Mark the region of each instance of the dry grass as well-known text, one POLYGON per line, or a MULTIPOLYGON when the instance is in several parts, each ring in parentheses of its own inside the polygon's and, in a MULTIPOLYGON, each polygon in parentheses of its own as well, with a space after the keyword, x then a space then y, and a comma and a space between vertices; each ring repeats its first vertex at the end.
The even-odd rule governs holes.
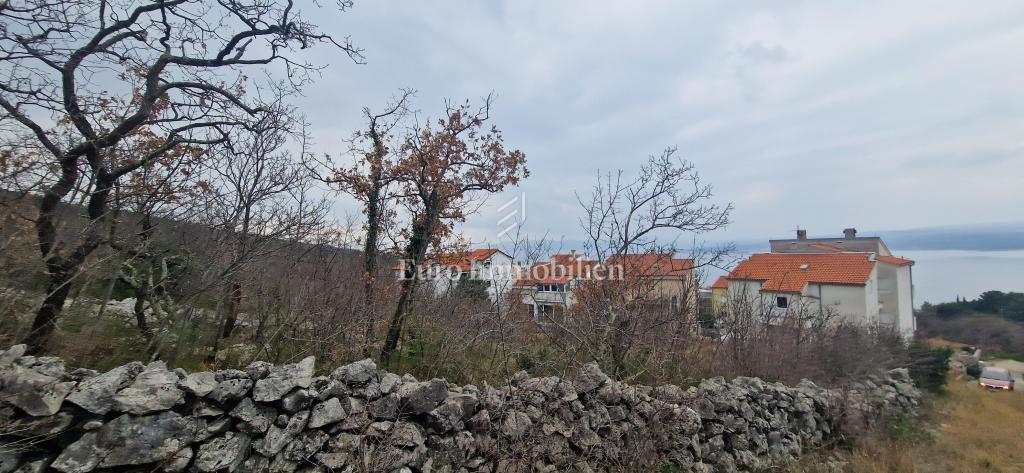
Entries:
MULTIPOLYGON (((851 451, 842 455, 839 460, 847 463, 842 471, 853 473, 911 473, 956 472, 961 473, 1024 472, 1024 396, 1020 393, 999 393, 980 390, 975 383, 962 380, 950 380, 948 394, 936 400, 931 415, 921 422, 903 420, 895 422, 885 432, 859 439, 851 451)), ((828 471, 820 460, 814 460, 794 471, 807 473, 828 471)))

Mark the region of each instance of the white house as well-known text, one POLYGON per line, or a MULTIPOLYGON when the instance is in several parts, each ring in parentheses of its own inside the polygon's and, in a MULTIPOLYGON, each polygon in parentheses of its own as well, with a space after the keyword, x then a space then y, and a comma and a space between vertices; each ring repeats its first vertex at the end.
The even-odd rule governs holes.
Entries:
POLYGON ((772 253, 755 254, 740 263, 727 277, 729 298, 737 298, 768 307, 781 318, 787 315, 813 316, 830 314, 857 323, 888 325, 897 328, 904 337, 912 336, 916 328, 913 310, 912 260, 893 256, 882 240, 877 237, 856 237, 856 229, 845 229, 843 238, 825 238, 807 239, 805 231, 799 231, 795 240, 771 240, 772 253))
MULTIPOLYGON (((436 295, 444 295, 466 281, 482 281, 485 285, 488 298, 493 302, 503 299, 520 273, 520 268, 508 254, 493 248, 487 248, 468 251, 448 253, 433 256, 424 263, 421 277, 428 280, 436 295)), ((399 278, 404 277, 404 267, 401 263, 393 268, 399 278)))
POLYGON ((562 316, 575 302, 573 291, 589 277, 589 273, 599 264, 595 261, 586 259, 574 251, 570 254, 553 255, 549 261, 538 263, 531 267, 513 284, 522 303, 527 306, 530 315, 537 319, 543 316, 562 316))

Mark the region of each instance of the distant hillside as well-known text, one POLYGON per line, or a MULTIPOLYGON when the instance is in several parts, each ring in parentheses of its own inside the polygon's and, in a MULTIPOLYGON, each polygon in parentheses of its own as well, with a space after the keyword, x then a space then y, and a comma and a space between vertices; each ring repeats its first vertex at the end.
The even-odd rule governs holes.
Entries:
POLYGON ((936 304, 924 304, 918 314, 918 328, 922 335, 929 337, 937 336, 957 341, 981 346, 985 352, 1019 358, 1024 357, 1024 293, 993 291, 987 291, 976 299, 936 304))
POLYGON ((865 235, 876 234, 882 237, 890 248, 902 250, 965 250, 988 251, 1024 249, 1024 222, 1008 222, 1004 223, 932 227, 904 230, 865 232, 865 235))
MULTIPOLYGON (((900 230, 874 230, 860 231, 859 236, 881 236, 889 248, 896 252, 920 250, 968 250, 981 251, 1024 250, 1024 222, 1006 222, 1003 223, 939 226, 900 230)), ((769 252, 768 240, 775 238, 792 238, 788 235, 766 235, 759 238, 746 238, 734 240, 737 250, 743 253, 769 252)), ((811 238, 828 237, 842 237, 835 232, 822 234, 810 234, 811 238)))

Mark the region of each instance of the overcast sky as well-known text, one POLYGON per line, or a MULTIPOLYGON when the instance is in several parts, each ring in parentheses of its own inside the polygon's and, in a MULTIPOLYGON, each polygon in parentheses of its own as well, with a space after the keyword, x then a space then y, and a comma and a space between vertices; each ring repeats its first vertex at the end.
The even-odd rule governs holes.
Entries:
MULTIPOLYGON (((330 66, 299 103, 312 123, 318 150, 334 152, 360 124, 360 107, 382 105, 399 87, 417 88, 416 107, 425 115, 437 115, 445 98, 476 99, 494 91, 497 96, 492 122, 502 129, 508 145, 526 152, 532 176, 516 191, 527 194, 527 230, 579 239, 574 190, 587 191, 599 169, 635 170, 646 157, 674 145, 715 187, 715 200, 734 203, 733 224, 716 238, 748 239, 787 236, 798 224, 814 234, 839 233, 844 226, 881 229, 1024 220, 1024 12, 1020 0, 975 2, 817 1, 556 2, 552 1, 357 1, 353 10, 342 14, 317 14, 319 25, 336 34, 347 34, 365 51, 366 65, 355 65, 325 49, 316 54, 330 66)), ((501 195, 463 230, 477 240, 496 237, 500 215, 493 209, 507 198, 501 195)), ((341 203, 338 212, 356 205, 341 203)))

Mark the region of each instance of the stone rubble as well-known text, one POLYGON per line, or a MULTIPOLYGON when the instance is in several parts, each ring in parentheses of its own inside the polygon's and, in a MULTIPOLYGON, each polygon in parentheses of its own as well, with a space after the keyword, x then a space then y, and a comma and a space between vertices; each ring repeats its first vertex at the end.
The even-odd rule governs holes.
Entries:
POLYGON ((844 390, 826 389, 806 380, 793 387, 754 378, 708 379, 694 387, 629 385, 611 379, 594 363, 583 365, 571 380, 555 377, 533 378, 520 371, 504 386, 456 386, 440 379, 423 381, 382 371, 369 359, 343 366, 324 377, 315 377, 313 357, 279 367, 258 361, 246 369, 189 374, 181 370, 168 370, 163 363, 130 363, 101 374, 85 370, 67 371, 59 358, 26 356, 22 345, 0 353, 0 473, 56 471, 66 473, 87 473, 101 470, 187 472, 437 472, 494 473, 566 471, 593 472, 659 468, 670 464, 677 471, 718 472, 757 471, 789 465, 804 451, 865 427, 886 415, 914 413, 921 397, 904 368, 872 376, 844 390))

